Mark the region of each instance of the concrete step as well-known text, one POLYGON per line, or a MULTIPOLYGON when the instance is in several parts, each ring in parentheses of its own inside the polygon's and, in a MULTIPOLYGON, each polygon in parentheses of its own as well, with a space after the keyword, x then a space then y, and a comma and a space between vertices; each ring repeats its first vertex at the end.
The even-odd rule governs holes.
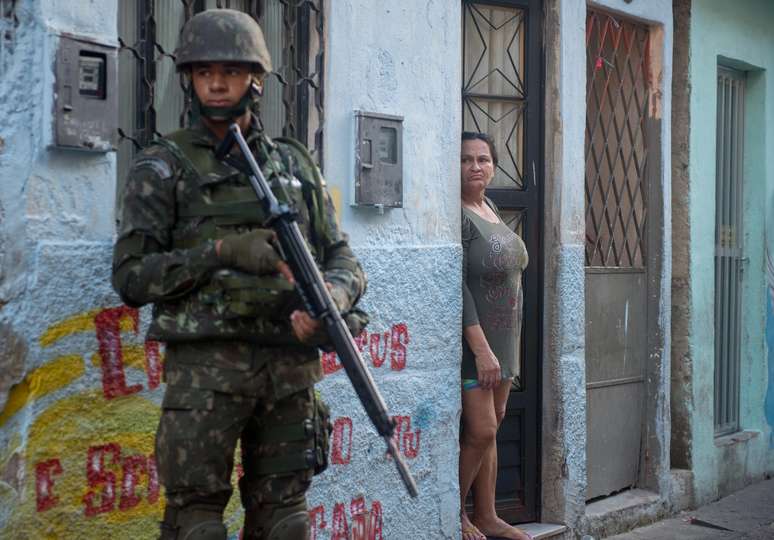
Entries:
MULTIPOLYGON (((543 523, 525 523, 516 525, 521 529, 532 536, 534 540, 542 540, 552 538, 560 535, 567 529, 566 525, 543 523)), ((503 540, 497 537, 488 537, 488 540, 503 540)))

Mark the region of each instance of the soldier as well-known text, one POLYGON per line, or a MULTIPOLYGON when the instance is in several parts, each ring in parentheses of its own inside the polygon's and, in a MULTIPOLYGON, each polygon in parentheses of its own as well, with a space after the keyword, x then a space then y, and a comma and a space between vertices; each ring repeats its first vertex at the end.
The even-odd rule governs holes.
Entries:
POLYGON ((303 310, 292 284, 292 275, 275 248, 273 232, 263 227, 262 211, 245 175, 214 158, 214 150, 232 121, 238 122, 268 179, 277 167, 286 174, 272 180, 283 183, 299 214, 298 221, 342 314, 352 309, 366 288, 365 275, 336 224, 331 198, 305 148, 295 141, 273 142, 264 135, 250 109, 257 97, 255 86, 273 68, 260 26, 246 13, 226 9, 203 11, 185 24, 175 56, 177 69, 189 77, 195 120, 192 125, 155 141, 136 157, 124 187, 113 264, 113 286, 128 306, 154 305, 148 338, 166 342, 165 379, 167 384, 156 439, 156 459, 167 502, 161 527, 161 539, 223 540, 227 535, 222 514, 232 492, 231 480, 236 443, 240 441, 244 474, 238 483, 245 513, 244 539, 307 539, 309 526, 305 495, 313 474, 327 464, 327 412, 312 388, 321 377, 318 346, 325 342, 319 324, 303 310))

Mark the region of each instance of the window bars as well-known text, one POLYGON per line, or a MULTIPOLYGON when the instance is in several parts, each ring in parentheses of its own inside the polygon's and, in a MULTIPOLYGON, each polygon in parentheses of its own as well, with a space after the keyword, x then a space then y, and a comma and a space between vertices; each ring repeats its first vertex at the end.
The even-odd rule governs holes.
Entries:
POLYGON ((493 137, 500 157, 497 173, 490 187, 524 189, 524 117, 526 102, 526 89, 524 77, 526 70, 525 10, 514 7, 492 5, 482 2, 464 1, 463 6, 463 129, 487 133, 493 137))
POLYGON ((13 53, 16 37, 16 30, 19 25, 19 21, 16 15, 16 0, 0 0, 0 75, 4 74, 8 69, 10 62, 10 58, 13 53))
POLYGON ((644 268, 647 207, 646 173, 648 150, 645 127, 649 95, 646 76, 649 57, 650 35, 646 26, 600 11, 589 9, 586 25, 587 67, 587 95, 585 161, 586 232, 585 259, 586 266, 644 268))
POLYGON ((125 0, 119 3, 119 85, 120 89, 119 134, 119 184, 127 172, 133 153, 147 144, 155 137, 185 125, 190 111, 190 96, 185 78, 175 72, 173 51, 182 25, 195 14, 205 9, 222 8, 238 9, 247 12, 261 24, 276 69, 266 79, 259 115, 269 136, 292 136, 307 144, 318 162, 322 164, 324 33, 323 0, 172 0, 161 2, 153 0, 125 0))
POLYGON ((743 197, 743 150, 745 77, 743 72, 719 68, 717 82, 716 192, 715 269, 715 361, 714 384, 714 428, 717 436, 735 432, 740 428, 739 421, 740 365, 741 357, 741 293, 740 288, 743 272, 743 223, 742 219, 743 197))

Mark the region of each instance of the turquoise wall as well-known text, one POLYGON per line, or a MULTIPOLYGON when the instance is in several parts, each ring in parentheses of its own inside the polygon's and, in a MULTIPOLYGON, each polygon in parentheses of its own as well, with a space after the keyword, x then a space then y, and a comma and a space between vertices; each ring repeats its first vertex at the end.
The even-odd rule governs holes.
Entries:
MULTIPOLYGON (((774 223, 774 157, 767 150, 774 138, 774 83, 770 80, 774 69, 774 3, 769 0, 702 0, 692 2, 690 79, 691 83, 690 194, 692 318, 691 335, 694 410, 692 420, 694 488, 698 503, 737 488, 764 473, 772 462, 769 442, 774 420, 774 359, 766 348, 767 310, 773 309, 768 299, 766 272, 766 252, 774 253, 774 235, 766 235, 766 223, 774 223), (745 137, 745 185, 744 200, 745 256, 749 257, 743 284, 742 355, 740 418, 742 429, 759 433, 745 442, 733 442, 724 446, 716 444, 713 425, 714 313, 714 264, 716 76, 718 63, 748 71, 745 137)), ((771 337, 774 317, 768 316, 768 332, 771 337)))

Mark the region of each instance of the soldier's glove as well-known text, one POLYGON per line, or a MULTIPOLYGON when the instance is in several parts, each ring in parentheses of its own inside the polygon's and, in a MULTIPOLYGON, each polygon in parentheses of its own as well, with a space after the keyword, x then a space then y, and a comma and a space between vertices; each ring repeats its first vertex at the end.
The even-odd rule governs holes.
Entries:
POLYGON ((219 259, 227 266, 257 275, 277 273, 277 265, 281 259, 273 244, 275 236, 273 231, 266 229, 257 229, 247 233, 228 235, 221 240, 219 259))

